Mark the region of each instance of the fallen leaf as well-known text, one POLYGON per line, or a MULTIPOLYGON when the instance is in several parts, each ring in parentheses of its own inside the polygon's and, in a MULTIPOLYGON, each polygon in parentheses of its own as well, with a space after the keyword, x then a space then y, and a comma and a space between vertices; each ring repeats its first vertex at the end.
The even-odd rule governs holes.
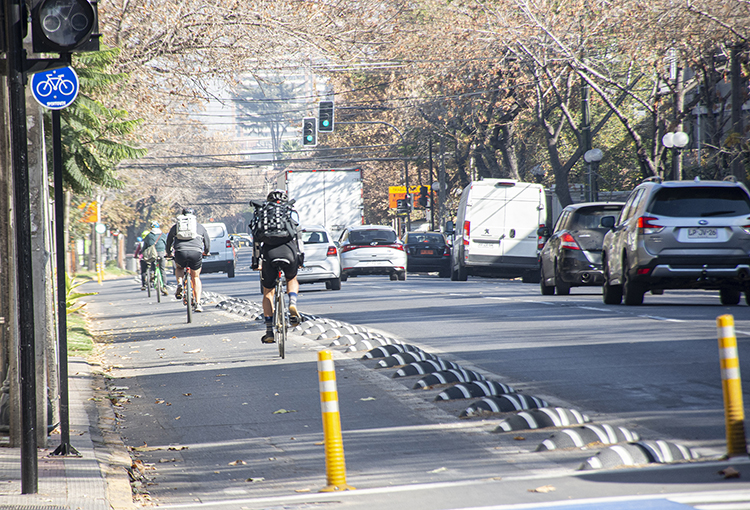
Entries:
POLYGON ((364 401, 373 401, 377 399, 373 397, 365 397, 367 398, 362 398, 359 400, 364 401))
POLYGON ((181 417, 182 416, 179 416, 175 417, 175 420, 179 420, 181 417))
POLYGON ((303 493, 310 492, 310 489, 308 488, 306 489, 296 489, 295 492, 299 493, 303 493))
POLYGON ((199 348, 188 351, 184 351, 185 354, 191 354, 200 353, 202 350, 199 348))
POLYGON ((516 436, 512 439, 520 441, 522 440, 525 440, 526 438, 522 436, 516 436))
POLYGON ((190 396, 193 394, 191 393, 185 393, 182 395, 186 396, 190 396))
POLYGON ((178 462, 177 459, 173 458, 169 459, 163 458, 158 461, 161 463, 178 462))
POLYGON ((315 443, 314 444, 314 445, 318 445, 318 446, 326 444, 323 442, 317 442, 315 443))
POLYGON ((150 447, 146 445, 143 446, 135 447, 132 448, 133 451, 146 452, 158 451, 164 449, 160 447, 150 447))
POLYGON ((156 351, 164 351, 167 349, 163 348, 157 348, 156 351))
POLYGON ((730 466, 718 472, 721 476, 722 475, 725 479, 740 478, 740 472, 734 468, 730 466))
POLYGON ((265 478, 261 477, 254 477, 256 478, 251 477, 246 479, 246 482, 261 482, 265 480, 265 478))
POLYGON ((242 465, 246 465, 247 463, 243 460, 236 460, 231 462, 227 465, 233 466, 242 465))
POLYGON ((181 446, 177 447, 171 446, 173 447, 169 447, 168 450, 173 451, 177 451, 186 450, 190 448, 186 446, 181 446))
POLYGON ((161 404, 165 402, 163 399, 156 399, 155 403, 157 404, 161 404))
POLYGON ((273 412, 273 414, 283 414, 297 412, 296 410, 292 410, 280 409, 278 410, 273 412))
POLYGON ((535 489, 529 489, 528 492, 543 493, 547 493, 555 491, 556 489, 555 487, 550 485, 545 485, 547 486, 542 486, 535 489))

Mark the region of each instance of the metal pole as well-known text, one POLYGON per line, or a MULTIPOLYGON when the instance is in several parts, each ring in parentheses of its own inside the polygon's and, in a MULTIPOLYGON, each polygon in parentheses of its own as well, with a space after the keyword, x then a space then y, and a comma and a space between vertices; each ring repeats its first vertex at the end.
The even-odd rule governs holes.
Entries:
POLYGON ((66 301, 66 277, 65 262, 66 252, 64 238, 64 202, 62 152, 60 114, 60 110, 52 110, 53 167, 55 195, 55 219, 57 262, 58 333, 59 366, 60 382, 59 386, 61 443, 53 453, 55 455, 81 455, 70 443, 68 377, 66 301))
POLYGON ((433 153, 432 149, 433 145, 432 138, 431 136, 429 143, 429 165, 430 197, 430 209, 431 213, 430 218, 430 230, 433 231, 435 230, 435 216, 434 195, 434 191, 432 188, 432 183, 434 182, 433 173, 433 153))
POLYGON ((21 405, 21 486, 23 494, 34 494, 38 492, 38 472, 36 426, 37 401, 36 396, 36 378, 32 262, 30 200, 28 165, 25 88, 25 54, 22 31, 24 20, 21 14, 22 0, 5 0, 5 12, 7 45, 6 60, 9 94, 10 145, 14 184, 15 227, 17 248, 17 271, 19 316, 18 320, 19 342, 21 405))

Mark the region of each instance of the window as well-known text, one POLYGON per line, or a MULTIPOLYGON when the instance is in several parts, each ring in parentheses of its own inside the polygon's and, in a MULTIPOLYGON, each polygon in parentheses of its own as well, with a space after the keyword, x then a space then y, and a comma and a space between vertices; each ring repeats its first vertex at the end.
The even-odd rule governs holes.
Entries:
POLYGON ((328 244, 328 239, 326 232, 313 231, 303 231, 301 234, 302 240, 304 244, 328 244))
POLYGON ((397 237, 395 231, 389 230, 374 230, 356 230, 349 233, 349 241, 351 245, 363 245, 374 244, 381 245, 392 244, 397 241, 397 237))
POLYGON ((650 208, 651 214, 675 217, 721 217, 745 215, 750 214, 750 197, 739 187, 726 188, 722 187, 700 187, 668 188, 659 189, 650 208))

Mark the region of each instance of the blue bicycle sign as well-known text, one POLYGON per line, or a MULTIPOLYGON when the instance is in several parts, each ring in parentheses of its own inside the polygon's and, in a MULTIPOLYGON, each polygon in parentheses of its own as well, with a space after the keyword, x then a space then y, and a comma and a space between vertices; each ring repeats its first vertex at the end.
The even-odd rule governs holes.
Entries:
POLYGON ((62 109, 70 105, 76 99, 79 89, 79 83, 78 78, 74 70, 70 67, 63 68, 46 71, 34 74, 31 81, 32 92, 37 101, 43 106, 50 109, 62 109))

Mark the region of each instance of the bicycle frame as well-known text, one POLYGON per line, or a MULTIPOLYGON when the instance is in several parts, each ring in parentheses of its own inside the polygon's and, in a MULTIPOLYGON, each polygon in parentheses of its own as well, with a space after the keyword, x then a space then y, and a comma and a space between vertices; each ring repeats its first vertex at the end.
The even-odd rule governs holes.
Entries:
POLYGON ((274 311, 273 315, 274 335, 279 348, 279 355, 283 360, 285 357, 285 345, 287 334, 287 314, 284 287, 283 272, 279 271, 274 293, 274 311))

